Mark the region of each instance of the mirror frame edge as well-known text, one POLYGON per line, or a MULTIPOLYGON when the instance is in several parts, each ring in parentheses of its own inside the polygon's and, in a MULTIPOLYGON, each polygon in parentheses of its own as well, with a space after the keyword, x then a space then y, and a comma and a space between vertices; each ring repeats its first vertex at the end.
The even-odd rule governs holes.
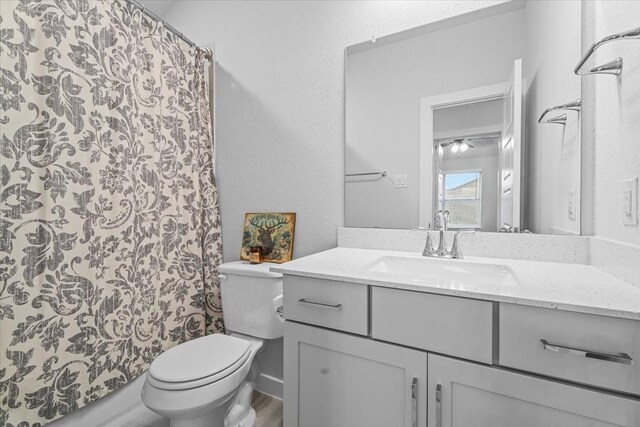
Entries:
MULTIPOLYGON (((580 236, 595 236, 595 182, 594 177, 595 165, 595 79, 591 76, 576 76, 581 79, 581 91, 582 107, 580 119, 580 142, 581 146, 580 179, 580 236)), ((581 8, 581 47, 583 51, 589 48, 595 40, 594 23, 595 5, 589 1, 583 1, 581 8)))

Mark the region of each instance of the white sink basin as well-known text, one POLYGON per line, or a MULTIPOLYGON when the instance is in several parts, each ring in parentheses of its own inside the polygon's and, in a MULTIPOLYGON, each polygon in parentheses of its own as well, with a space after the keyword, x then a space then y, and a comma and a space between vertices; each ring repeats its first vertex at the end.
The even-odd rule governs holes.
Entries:
POLYGON ((473 290, 497 286, 518 286, 520 283, 510 267, 504 265, 445 259, 438 259, 422 257, 384 256, 363 268, 367 271, 382 274, 387 278, 394 276, 404 281, 442 288, 473 290))

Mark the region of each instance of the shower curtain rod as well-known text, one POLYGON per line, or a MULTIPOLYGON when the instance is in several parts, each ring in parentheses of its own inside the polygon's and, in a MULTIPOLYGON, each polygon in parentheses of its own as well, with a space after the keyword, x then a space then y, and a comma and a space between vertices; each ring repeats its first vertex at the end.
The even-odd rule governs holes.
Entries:
POLYGON ((181 32, 176 29, 156 14, 148 9, 144 6, 135 0, 126 0, 129 5, 135 8, 138 8, 141 12, 154 19, 161 22, 164 27, 191 46, 201 49, 205 52, 205 58, 210 60, 213 57, 212 52, 209 48, 199 46, 188 38, 181 32))

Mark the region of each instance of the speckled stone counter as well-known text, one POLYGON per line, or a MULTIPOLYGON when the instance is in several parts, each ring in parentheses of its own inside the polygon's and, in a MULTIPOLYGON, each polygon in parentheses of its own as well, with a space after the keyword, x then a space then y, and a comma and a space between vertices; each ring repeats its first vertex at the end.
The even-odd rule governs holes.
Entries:
POLYGON ((271 267, 271 271, 292 275, 310 277, 430 293, 556 309, 621 318, 640 320, 640 288, 612 276, 590 265, 570 263, 522 260, 501 258, 467 257, 462 260, 442 261, 454 263, 496 264, 510 268, 518 280, 514 283, 477 286, 471 279, 468 283, 457 283, 453 288, 450 283, 416 277, 408 279, 406 275, 399 275, 387 272, 370 271, 368 267, 383 257, 412 257, 423 259, 419 253, 410 252, 340 247, 295 260, 285 264, 271 267))

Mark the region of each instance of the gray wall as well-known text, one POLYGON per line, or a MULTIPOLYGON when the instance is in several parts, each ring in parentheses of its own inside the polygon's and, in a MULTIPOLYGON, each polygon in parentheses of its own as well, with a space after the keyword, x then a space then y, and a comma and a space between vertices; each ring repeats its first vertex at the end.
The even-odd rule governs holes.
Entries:
MULTIPOLYGON (((640 242, 640 226, 626 226, 622 224, 622 198, 621 181, 640 176, 640 51, 637 41, 623 41, 609 46, 595 57, 598 64, 607 62, 619 56, 624 58, 624 69, 621 78, 604 75, 586 77, 595 87, 595 202, 595 235, 599 237, 623 242, 638 246, 640 242)), ((638 18, 640 14, 640 1, 595 1, 595 37, 597 41, 605 36, 638 27, 638 18)))
POLYGON ((485 101, 435 109, 433 112, 433 127, 434 139, 451 138, 477 134, 479 128, 484 132, 501 132, 503 125, 503 99, 494 99, 496 100, 485 101))
POLYGON ((526 134, 527 177, 526 226, 536 233, 557 233, 580 234, 580 156, 579 117, 578 113, 568 112, 568 125, 537 124, 538 117, 546 108, 575 100, 581 96, 581 79, 572 71, 582 55, 581 44, 581 3, 573 0, 548 2, 528 1, 526 7, 527 53, 524 69, 527 93, 525 130, 526 134), (578 191, 575 201, 576 221, 568 218, 568 191, 578 191))
MULTIPOLYGON (((297 217, 294 257, 298 258, 336 245, 336 227, 343 224, 344 124, 344 50, 347 46, 379 36, 403 30, 503 2, 478 0, 430 2, 374 1, 309 2, 305 1, 276 2, 268 1, 240 2, 183 0, 176 3, 163 17, 198 44, 216 43, 217 81, 216 104, 217 136, 217 174, 220 196, 225 261, 238 260, 244 213, 252 211, 296 211, 297 217)), ((264 373, 282 378, 282 344, 277 342, 268 345, 260 360, 264 373)))
POLYGON ((637 27, 640 14, 640 1, 600 0, 582 4, 588 16, 583 17, 582 46, 579 37, 580 2, 527 2, 528 27, 537 34, 528 36, 527 52, 529 61, 525 66, 530 95, 527 107, 539 113, 548 106, 569 101, 580 96, 581 82, 584 114, 582 150, 576 143, 579 124, 575 122, 575 115, 569 113, 570 122, 563 132, 560 126, 543 126, 527 123, 531 165, 529 175, 537 184, 529 195, 528 212, 532 221, 530 225, 535 231, 546 232, 554 226, 576 232, 578 224, 567 221, 567 191, 579 185, 571 171, 583 166, 582 177, 587 186, 580 192, 587 197, 587 209, 594 217, 587 216, 587 221, 594 220, 592 224, 581 224, 598 237, 640 246, 640 227, 622 225, 622 200, 621 181, 640 176, 640 145, 637 138, 640 133, 640 85, 640 52, 634 42, 623 42, 611 44, 596 54, 594 65, 607 62, 619 56, 624 58, 624 71, 620 78, 604 75, 580 77, 574 75, 573 69, 588 46, 605 36, 637 27), (544 93, 554 95, 542 98, 541 81, 547 82, 547 75, 555 75, 551 89, 545 87, 544 93), (562 43, 558 43, 558 30, 568 27, 572 30, 564 36, 562 43), (543 213, 550 210, 555 211, 552 222, 545 221, 543 213), (545 51, 545 61, 535 62, 540 58, 545 51), (579 166, 580 152, 584 162, 579 166), (544 31, 537 31, 541 24, 544 31))

